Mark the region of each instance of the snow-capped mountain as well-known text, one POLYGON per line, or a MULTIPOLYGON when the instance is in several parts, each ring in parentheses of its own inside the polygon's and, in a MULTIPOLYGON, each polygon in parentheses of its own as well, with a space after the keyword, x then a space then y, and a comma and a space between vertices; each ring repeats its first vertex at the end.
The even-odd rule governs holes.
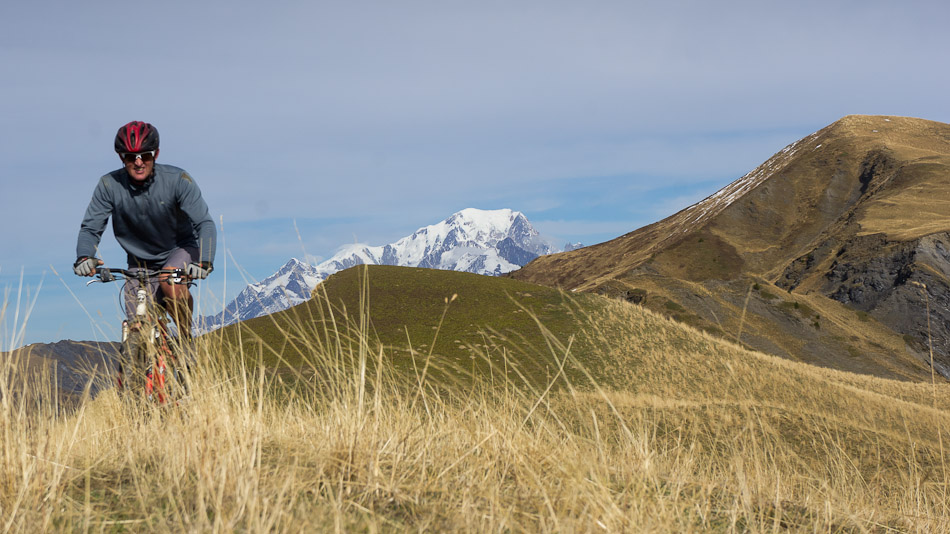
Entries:
POLYGON ((385 246, 346 245, 330 259, 316 266, 318 272, 327 275, 360 264, 397 265, 463 271, 489 275, 499 275, 516 269, 538 256, 553 252, 557 249, 540 236, 522 213, 506 209, 488 211, 469 208, 455 214, 440 223, 421 228, 411 235, 385 246))
POLYGON ((222 313, 215 316, 204 317, 199 320, 199 331, 209 331, 236 322, 273 313, 301 303, 308 299, 312 289, 328 275, 320 276, 314 267, 293 257, 273 275, 258 283, 249 285, 233 300, 227 305, 222 313))
MULTIPOLYGON (((200 330, 207 331, 236 322, 276 312, 304 302, 319 283, 331 274, 360 264, 409 266, 461 271, 497 276, 517 269, 539 256, 561 251, 551 241, 539 235, 522 213, 508 209, 484 210, 469 208, 454 214, 442 222, 421 228, 411 235, 385 246, 371 246, 356 244, 343 246, 333 257, 315 266, 293 258, 273 275, 258 283, 247 286, 218 316, 202 318, 200 330)), ((569 244, 564 248, 579 248, 580 244, 569 244)))

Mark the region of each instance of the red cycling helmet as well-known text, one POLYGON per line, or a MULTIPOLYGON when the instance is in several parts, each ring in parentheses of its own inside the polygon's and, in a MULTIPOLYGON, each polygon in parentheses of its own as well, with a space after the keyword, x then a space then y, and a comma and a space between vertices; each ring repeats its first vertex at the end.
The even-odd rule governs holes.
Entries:
POLYGON ((115 151, 118 153, 136 153, 157 150, 159 147, 159 134, 156 128, 150 124, 139 121, 132 121, 120 128, 117 133, 115 140, 115 151))

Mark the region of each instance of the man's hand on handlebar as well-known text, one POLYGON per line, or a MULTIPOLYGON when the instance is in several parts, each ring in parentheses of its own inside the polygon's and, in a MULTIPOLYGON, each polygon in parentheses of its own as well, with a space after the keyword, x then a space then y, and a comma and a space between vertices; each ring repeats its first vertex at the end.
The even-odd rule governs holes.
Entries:
POLYGON ((76 275, 90 277, 96 274, 96 267, 105 264, 102 260, 95 258, 83 256, 77 259, 73 266, 74 272, 76 275))
POLYGON ((206 279, 213 269, 212 263, 206 261, 201 263, 193 262, 188 265, 186 271, 187 276, 191 279, 206 279))

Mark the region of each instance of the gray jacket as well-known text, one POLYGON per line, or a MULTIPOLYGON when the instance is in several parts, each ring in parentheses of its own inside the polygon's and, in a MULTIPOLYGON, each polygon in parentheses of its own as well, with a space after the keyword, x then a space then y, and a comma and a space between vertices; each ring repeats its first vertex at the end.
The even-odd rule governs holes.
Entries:
POLYGON ((127 253, 130 265, 141 264, 155 265, 164 262, 174 248, 195 247, 200 249, 200 257, 196 261, 213 262, 216 248, 216 229, 200 190, 188 173, 177 167, 155 163, 153 175, 140 186, 133 183, 124 168, 101 177, 85 213, 77 239, 77 257, 95 257, 102 233, 111 215, 114 234, 118 242, 127 253))

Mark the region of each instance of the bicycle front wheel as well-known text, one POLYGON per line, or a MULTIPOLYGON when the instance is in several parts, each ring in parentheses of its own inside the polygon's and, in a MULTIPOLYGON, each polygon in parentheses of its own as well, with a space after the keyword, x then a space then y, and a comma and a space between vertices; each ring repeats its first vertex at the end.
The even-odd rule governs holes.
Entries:
POLYGON ((122 392, 146 392, 149 385, 150 360, 147 338, 138 330, 132 330, 121 344, 119 368, 119 385, 122 392))

